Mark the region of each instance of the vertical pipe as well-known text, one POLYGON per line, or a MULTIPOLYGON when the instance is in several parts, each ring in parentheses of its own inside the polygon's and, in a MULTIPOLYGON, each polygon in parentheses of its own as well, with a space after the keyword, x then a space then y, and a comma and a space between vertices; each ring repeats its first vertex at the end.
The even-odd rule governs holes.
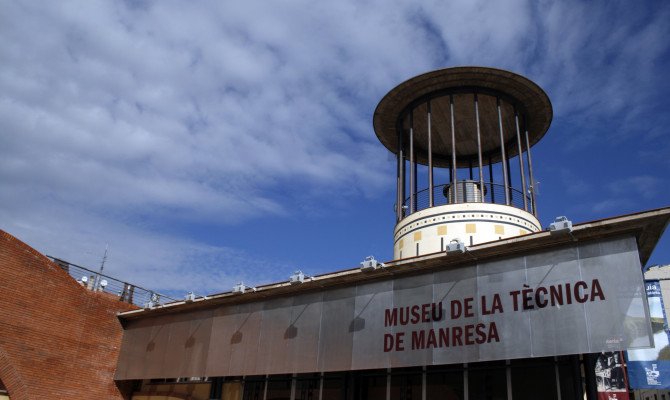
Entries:
POLYGON ((452 183, 453 203, 458 203, 458 188, 457 175, 456 154, 455 131, 454 101, 453 96, 454 95, 450 95, 450 113, 451 131, 452 153, 452 171, 451 169, 452 178, 451 176, 452 183))
POLYGON ((537 211, 536 199, 535 190, 535 182, 533 174, 532 160, 531 155, 531 150, 529 142, 529 136, 527 128, 525 116, 524 117, 525 135, 527 160, 528 164, 529 176, 530 181, 529 184, 531 195, 532 214, 536 217, 538 216, 537 211))
POLYGON ((413 109, 409 113, 410 129, 409 147, 410 167, 410 184, 409 188, 410 192, 410 213, 413 213, 415 210, 415 172, 416 168, 414 156, 414 140, 413 135, 414 131, 413 126, 413 109))
POLYGON ((501 151, 503 172, 503 178, 505 193, 505 204, 510 206, 509 188, 508 175, 506 159, 504 138, 502 118, 500 99, 501 98, 497 97, 497 107, 499 123, 499 127, 501 147, 501 151))
POLYGON ((477 139, 478 157, 479 176, 480 186, 479 184, 481 202, 484 202, 484 194, 485 186, 484 188, 483 167, 481 139, 480 124, 478 106, 478 97, 476 92, 474 96, 475 113, 476 121, 477 139))
POLYGON ((490 187, 491 199, 491 203, 495 204, 494 183, 493 185, 494 180, 493 175, 493 168, 492 159, 490 155, 489 154, 488 161, 489 171, 490 187))
POLYGON ((428 169, 429 191, 429 207, 434 207, 434 189, 433 172, 432 149, 432 138, 431 115, 431 105, 430 100, 427 103, 427 115, 428 153, 428 169))
POLYGON ((528 211, 528 203, 526 193, 526 188, 525 169, 523 159, 522 147, 520 130, 519 123, 518 112, 515 105, 514 111, 515 117, 516 131, 517 135, 518 153, 519 165, 521 176, 521 181, 523 202, 525 211, 528 211))
POLYGON ((470 159, 468 160, 469 164, 469 179, 472 180, 473 180, 473 166, 472 159, 470 159))

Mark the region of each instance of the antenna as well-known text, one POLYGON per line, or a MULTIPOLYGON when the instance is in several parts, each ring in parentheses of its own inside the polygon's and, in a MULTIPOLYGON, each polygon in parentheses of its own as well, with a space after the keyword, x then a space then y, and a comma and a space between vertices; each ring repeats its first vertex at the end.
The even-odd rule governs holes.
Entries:
MULTIPOLYGON (((108 253, 108 244, 106 244, 105 251, 101 262, 100 269, 97 276, 96 277, 96 281, 94 287, 94 291, 98 291, 97 290, 100 284, 101 275, 104 269, 104 266, 107 259, 108 253)), ((104 285, 102 288, 104 289, 104 285)))

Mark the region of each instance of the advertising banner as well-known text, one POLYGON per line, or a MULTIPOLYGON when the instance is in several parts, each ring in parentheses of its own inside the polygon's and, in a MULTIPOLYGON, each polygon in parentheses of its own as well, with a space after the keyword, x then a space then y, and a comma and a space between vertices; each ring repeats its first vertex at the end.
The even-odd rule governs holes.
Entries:
POLYGON ((505 258, 466 262, 462 266, 431 270, 411 275, 398 275, 372 281, 368 280, 365 272, 355 272, 360 278, 336 287, 244 302, 244 294, 239 295, 237 303, 129 321, 125 329, 116 379, 141 379, 149 377, 253 375, 336 371, 468 363, 482 361, 613 351, 651 346, 652 338, 636 241, 632 236, 603 241, 582 243, 505 258))
POLYGON ((623 352, 604 352, 599 355, 596 362, 595 369, 596 380, 597 384, 598 400, 629 400, 628 387, 623 362, 623 352))
POLYGON ((659 280, 647 280, 645 284, 651 319, 651 324, 654 340, 654 347, 649 349, 631 350, 627 352, 627 361, 630 386, 634 389, 670 389, 670 344, 667 321, 665 312, 660 284, 659 280))

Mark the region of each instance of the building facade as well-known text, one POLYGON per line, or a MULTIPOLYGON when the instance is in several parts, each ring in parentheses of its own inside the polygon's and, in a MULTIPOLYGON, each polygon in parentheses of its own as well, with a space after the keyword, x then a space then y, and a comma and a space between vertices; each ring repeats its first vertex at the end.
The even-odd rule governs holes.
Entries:
POLYGON ((180 380, 210 388, 209 399, 536 399, 573 399, 596 396, 593 353, 649 346, 652 341, 641 270, 667 221, 667 209, 573 226, 569 219, 560 219, 546 232, 538 222, 531 148, 547 133, 552 117, 551 104, 545 92, 530 80, 508 71, 477 67, 461 67, 435 71, 412 78, 393 89, 382 99, 374 113, 374 129, 381 143, 397 156, 395 212, 394 260, 383 264, 367 258, 360 268, 314 277, 292 277, 290 281, 251 289, 240 286, 230 293, 121 314, 125 332, 115 379, 143 382, 141 398, 155 398, 168 384, 177 385, 180 380), (657 230, 640 229, 645 224, 656 226, 657 230), (442 183, 434 176, 448 176, 442 183))

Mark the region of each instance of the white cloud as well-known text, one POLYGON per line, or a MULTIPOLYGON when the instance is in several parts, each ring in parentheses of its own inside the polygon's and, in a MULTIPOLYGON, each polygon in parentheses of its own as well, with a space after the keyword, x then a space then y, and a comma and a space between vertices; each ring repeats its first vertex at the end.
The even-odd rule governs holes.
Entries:
MULTIPOLYGON (((554 102, 557 118, 585 127, 614 118, 625 129, 647 118, 646 99, 660 93, 652 77, 661 70, 656 60, 668 51, 668 6, 650 13, 621 2, 537 2, 516 0, 499 2, 472 1, 440 2, 382 1, 317 3, 301 1, 276 3, 84 2, 4 2, 0 23, 2 68, 0 72, 0 181, 3 212, 1 228, 43 248, 73 256, 103 245, 90 240, 104 232, 119 243, 113 249, 116 254, 137 254, 143 265, 173 265, 155 284, 164 287, 208 285, 205 275, 194 275, 188 283, 175 260, 201 259, 207 272, 224 257, 245 258, 243 251, 207 246, 189 238, 188 233, 156 233, 156 226, 184 220, 223 225, 295 212, 291 205, 299 196, 300 210, 318 210, 365 198, 379 197, 393 188, 393 165, 372 132, 371 117, 376 102, 393 86, 415 74, 439 67, 476 64, 507 68, 527 75, 547 89, 554 102), (156 249, 143 254, 139 246, 156 249)), ((585 143, 599 139, 587 128, 566 139, 566 143, 585 143)), ((122 260, 130 266, 139 266, 140 261, 122 260)))
POLYGON ((189 290, 204 294, 227 291, 237 282, 243 281, 257 285, 277 280, 284 280, 295 267, 273 260, 269 260, 260 255, 252 255, 232 248, 208 245, 151 231, 141 226, 133 226, 122 221, 102 217, 53 205, 41 207, 27 207, 29 214, 23 208, 0 211, 0 218, 13 228, 10 233, 20 238, 30 238, 30 245, 45 254, 57 257, 94 270, 98 269, 106 246, 109 246, 109 253, 104 272, 117 279, 150 289, 184 294, 189 290))
POLYGON ((607 185, 608 189, 613 196, 622 196, 630 198, 635 198, 652 199, 660 192, 659 188, 664 188, 666 184, 662 179, 649 175, 643 175, 639 176, 634 176, 612 182, 607 185))

